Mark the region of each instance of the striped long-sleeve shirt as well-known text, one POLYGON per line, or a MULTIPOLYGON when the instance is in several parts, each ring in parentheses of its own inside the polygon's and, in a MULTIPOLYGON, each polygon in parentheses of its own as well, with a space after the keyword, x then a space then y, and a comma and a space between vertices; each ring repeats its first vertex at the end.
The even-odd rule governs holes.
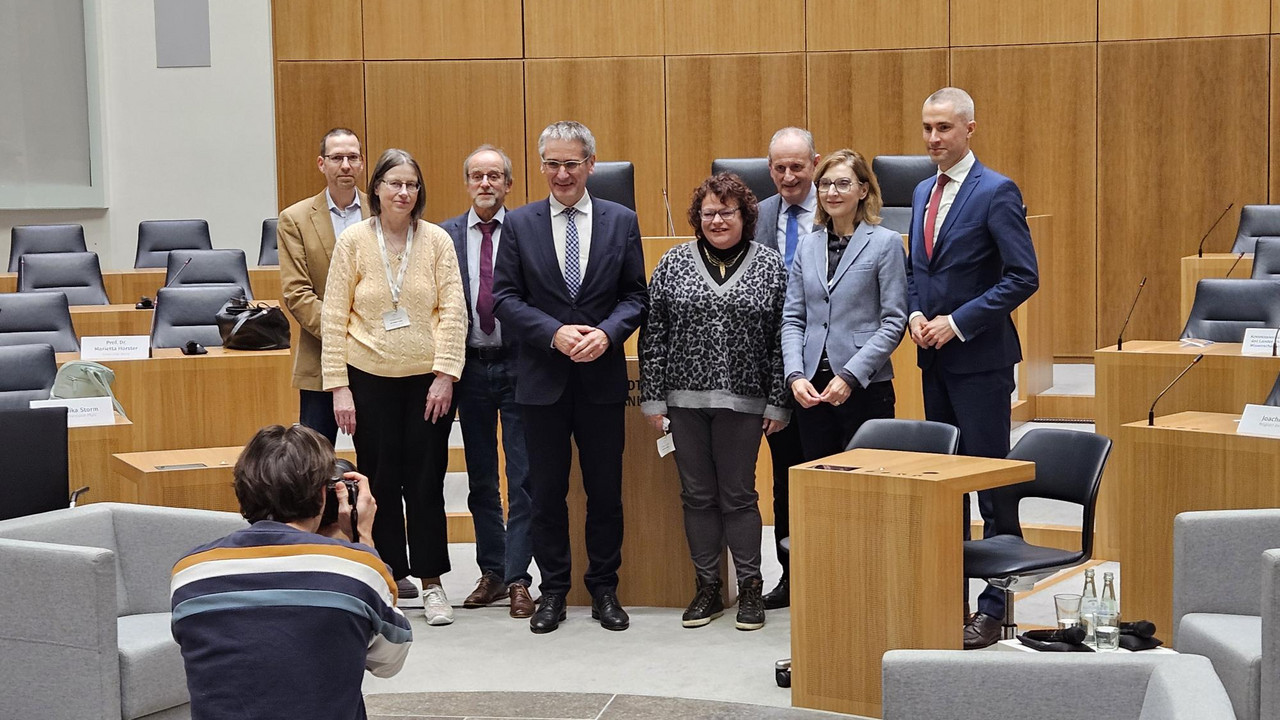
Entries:
POLYGON ((305 532, 279 522, 263 521, 192 551, 175 565, 171 582, 173 636, 182 649, 194 719, 307 717, 349 720, 365 717, 361 686, 365 668, 382 678, 400 671, 413 635, 406 617, 396 607, 395 579, 374 551, 368 547, 305 532))

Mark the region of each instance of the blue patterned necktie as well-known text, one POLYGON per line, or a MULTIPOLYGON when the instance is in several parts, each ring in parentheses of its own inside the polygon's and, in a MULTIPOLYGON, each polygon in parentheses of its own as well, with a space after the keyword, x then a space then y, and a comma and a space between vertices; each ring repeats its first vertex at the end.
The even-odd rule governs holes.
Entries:
POLYGON ((565 237, 565 280, 571 300, 577 297, 581 283, 579 236, 574 217, 577 212, 576 208, 571 206, 564 209, 563 213, 567 221, 565 237))
POLYGON ((798 213, 803 209, 798 205, 790 205, 786 210, 788 217, 785 232, 784 262, 787 269, 791 268, 795 252, 799 239, 798 213))

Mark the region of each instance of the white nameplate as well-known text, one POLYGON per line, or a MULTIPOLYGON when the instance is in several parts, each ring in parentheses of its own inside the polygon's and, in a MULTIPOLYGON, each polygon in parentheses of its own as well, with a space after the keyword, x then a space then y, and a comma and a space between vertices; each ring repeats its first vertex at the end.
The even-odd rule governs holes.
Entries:
POLYGON ((1280 407, 1265 405, 1246 404, 1243 414, 1237 428, 1238 434, 1272 437, 1280 437, 1280 407))
POLYGON ((30 408, 53 407, 68 407, 67 426, 72 427, 111 425, 115 423, 113 401, 108 397, 90 397, 92 398, 55 399, 36 401, 30 401, 30 408))
POLYGON ((150 337, 146 335, 130 335, 128 336, 97 336, 85 337, 81 339, 81 359, 95 361, 112 360, 148 359, 150 355, 150 337))
POLYGON ((1243 338, 1241 355, 1251 356, 1272 356, 1276 352, 1277 330, 1268 328, 1247 328, 1243 338))
POLYGON ((675 451, 675 445, 673 437, 670 433, 666 433, 657 442, 658 453, 661 458, 675 451))

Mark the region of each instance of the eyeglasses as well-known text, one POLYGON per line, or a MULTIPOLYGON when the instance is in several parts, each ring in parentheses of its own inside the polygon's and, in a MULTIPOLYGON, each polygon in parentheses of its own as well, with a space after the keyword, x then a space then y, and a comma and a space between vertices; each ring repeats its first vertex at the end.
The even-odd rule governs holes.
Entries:
POLYGON ((482 182, 486 179, 492 184, 501 184, 505 179, 505 175, 498 172, 483 173, 477 172, 473 172, 467 176, 469 181, 473 183, 478 184, 482 182))
POLYGON ((588 157, 581 160, 562 161, 541 159, 541 163, 544 168, 554 173, 559 171, 562 168, 571 173, 577 170, 588 162, 588 157))
POLYGON ((818 180, 817 187, 820 192, 825 193, 834 187, 838 193, 843 194, 850 192, 856 184, 860 185, 862 181, 857 181, 847 178, 834 181, 827 179, 818 180))
POLYGON ((395 181, 384 181, 382 183, 394 191, 399 192, 402 190, 406 190, 410 193, 416 193, 419 189, 419 183, 412 181, 405 182, 395 181))
POLYGON ((714 220, 717 215, 724 221, 730 221, 739 214, 739 208, 734 207, 732 208, 725 208, 718 210, 703 210, 700 214, 703 221, 709 222, 714 220))
POLYGON ((361 160, 362 156, 358 154, 351 155, 343 154, 333 154, 324 156, 328 161, 336 165, 341 165, 344 161, 348 162, 352 165, 358 164, 361 160))

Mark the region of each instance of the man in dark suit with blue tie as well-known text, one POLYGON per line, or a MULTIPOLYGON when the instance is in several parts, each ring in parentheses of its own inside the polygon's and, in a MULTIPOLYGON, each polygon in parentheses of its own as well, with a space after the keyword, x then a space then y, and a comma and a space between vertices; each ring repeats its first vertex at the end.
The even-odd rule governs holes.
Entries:
POLYGON ((516 399, 523 412, 530 470, 528 481, 533 502, 532 537, 535 557, 542 575, 542 604, 529 622, 534 633, 552 632, 566 616, 565 597, 572 584, 567 498, 572 438, 577 448, 587 502, 585 535, 588 565, 584 580, 592 596, 592 617, 608 630, 626 630, 630 621, 616 594, 623 536, 623 512, 621 494, 625 403, 629 391, 623 343, 642 324, 649 306, 637 215, 621 205, 589 196, 585 183, 595 164, 595 139, 582 123, 560 120, 542 131, 538 143, 542 171, 551 196, 507 213, 494 278, 495 311, 505 330, 520 342, 516 399))
MULTIPOLYGON (((963 90, 948 87, 937 91, 925 101, 922 112, 923 136, 931 159, 938 167, 937 175, 920 183, 914 191, 907 278, 910 336, 918 346, 926 419, 954 424, 960 429, 960 454, 1005 458, 1009 450, 1011 395, 1014 389, 1014 365, 1021 360, 1021 349, 1010 313, 1038 289, 1037 263, 1018 187, 1010 180, 979 163, 970 149, 970 139, 975 128, 973 99, 963 90)), ((998 641, 1004 612, 1004 593, 988 585, 979 598, 977 612, 966 622, 964 645, 967 650, 985 647, 998 641)), ((989 530, 993 505, 988 492, 979 492, 979 507, 989 530)), ((970 518, 966 499, 964 523, 967 538, 970 518)))

